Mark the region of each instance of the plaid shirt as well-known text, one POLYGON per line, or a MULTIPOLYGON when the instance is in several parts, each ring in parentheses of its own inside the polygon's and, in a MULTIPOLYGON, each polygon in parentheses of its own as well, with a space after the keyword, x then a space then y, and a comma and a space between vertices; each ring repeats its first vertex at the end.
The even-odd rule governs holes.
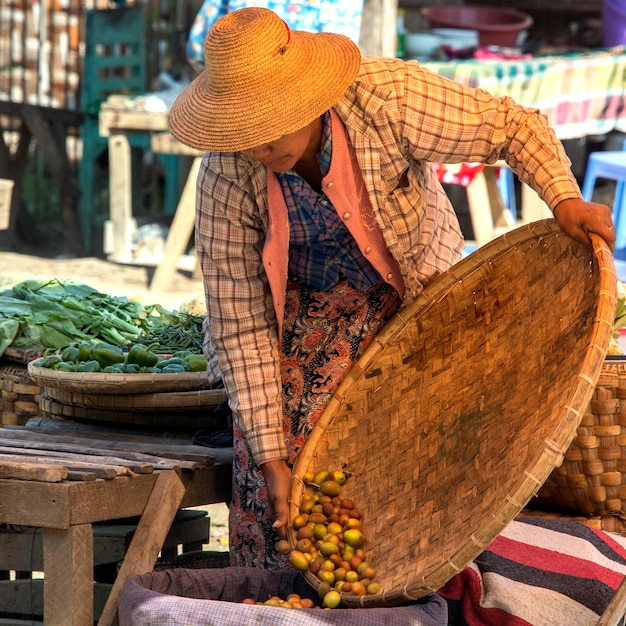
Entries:
MULTIPOLYGON (((414 300, 428 282, 460 259, 463 242, 455 213, 429 162, 495 162, 502 159, 553 208, 565 198, 581 198, 579 187, 569 168, 570 162, 543 115, 519 105, 507 97, 495 98, 481 89, 469 89, 420 67, 416 62, 365 57, 359 75, 333 109, 342 120, 355 153, 383 239, 399 267, 406 289, 403 306, 414 300)), ((276 315, 261 256, 269 223, 266 167, 241 153, 206 153, 197 185, 196 246, 204 278, 208 310, 205 349, 211 363, 210 375, 223 378, 235 420, 241 424, 257 464, 286 457, 282 420, 282 397, 276 315)))

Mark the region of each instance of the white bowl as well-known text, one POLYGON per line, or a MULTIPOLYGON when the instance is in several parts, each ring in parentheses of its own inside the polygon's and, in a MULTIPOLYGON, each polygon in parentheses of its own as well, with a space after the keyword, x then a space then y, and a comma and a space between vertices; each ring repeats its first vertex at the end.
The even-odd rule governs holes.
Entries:
POLYGON ((439 35, 428 32, 419 32, 417 33, 406 33, 404 39, 405 55, 408 57, 429 57, 435 53, 441 44, 441 38, 439 35))
POLYGON ((440 37, 440 45, 449 47, 454 50, 460 50, 479 46, 479 36, 477 30, 467 29, 443 28, 436 28, 430 31, 440 37))

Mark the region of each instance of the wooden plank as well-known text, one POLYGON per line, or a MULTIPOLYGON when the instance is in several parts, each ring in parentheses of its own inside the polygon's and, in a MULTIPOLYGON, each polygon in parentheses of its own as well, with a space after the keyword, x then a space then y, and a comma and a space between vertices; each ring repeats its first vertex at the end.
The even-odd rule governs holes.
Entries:
POLYGON ((87 446, 104 448, 115 451, 135 451, 165 458, 170 458, 193 461, 206 465, 216 462, 232 463, 233 453, 231 448, 209 448, 188 443, 176 443, 170 438, 131 434, 117 431, 113 433, 110 429, 102 431, 92 425, 87 425, 46 418, 38 418, 29 422, 45 424, 54 423, 55 427, 6 425, 0 431, 3 438, 14 438, 22 440, 47 439, 54 442, 71 444, 78 441, 87 446), (64 432, 75 433, 75 435, 58 434, 64 432), (84 432, 79 428, 84 427, 84 432))
POLYGON ((119 457, 115 455, 106 454, 105 450, 101 455, 84 448, 77 452, 73 452, 69 450, 61 450, 57 449, 53 446, 35 447, 25 446, 4 446, 0 444, 0 459, 4 456, 31 457, 49 459, 51 463, 56 459, 64 460, 69 464, 85 463, 91 465, 97 465, 117 467, 131 469, 137 473, 148 473, 154 470, 153 464, 119 457))
POLYGON ((103 104, 99 113, 99 134, 104 137, 109 137, 116 132, 125 131, 165 131, 168 129, 167 116, 167 112, 160 113, 141 111, 117 110, 112 110, 107 108, 106 104, 103 104))
MULTIPOLYGON (((149 474, 119 477, 112 481, 103 481, 67 483, 70 487, 71 511, 71 523, 75 524, 125 518, 142 515, 153 487, 160 472, 149 474)), ((187 472, 195 477, 198 471, 187 472)))
MULTIPOLYGON (((48 464, 55 464, 59 467, 70 469, 87 469, 94 472, 98 478, 111 479, 130 474, 131 470, 125 466, 119 466, 103 463, 95 463, 73 459, 65 461, 62 457, 56 459, 51 456, 40 457, 33 455, 14 455, 0 454, 0 465, 5 461, 11 462, 20 459, 18 458, 26 459, 34 464, 41 462, 48 464)), ((140 473, 152 473, 150 472, 137 472, 140 473)))
POLYGON ((74 481, 92 481, 98 478, 96 472, 92 472, 87 470, 68 470, 68 474, 67 479, 74 481))
POLYGON ((164 471, 159 473, 157 480, 121 567, 97 626, 110 626, 115 622, 117 613, 117 604, 122 587, 132 575, 150 571, 153 567, 185 493, 185 486, 174 471, 164 471))
MULTIPOLYGON (((85 446, 80 443, 69 443, 52 442, 47 437, 17 441, 9 437, 4 438, 0 429, 0 453, 6 450, 7 445, 18 454, 19 449, 27 450, 50 451, 61 453, 72 453, 104 458, 113 448, 85 446)), ((178 463, 155 455, 132 451, 117 450, 115 456, 122 465, 126 461, 130 461, 136 464, 144 464, 149 467, 153 466, 165 469, 175 469, 182 467, 194 470, 199 463, 182 461, 178 463)), ((80 437, 74 440, 80 442, 80 437)))
POLYGON ((4 479, 8 478, 46 482, 58 482, 67 478, 68 474, 67 468, 62 467, 49 463, 44 463, 34 464, 26 462, 5 460, 0 463, 0 479, 4 479))
POLYGON ((67 486, 71 483, 48 483, 8 479, 2 479, 0 483, 0 523, 31 526, 47 526, 61 528, 69 526, 69 517, 67 486))
POLYGON ((161 133, 153 133, 151 137, 151 150, 156 153, 182 155, 198 157, 199 156, 203 156, 203 152, 190 147, 182 143, 176 139, 168 132, 161 133))
POLYGON ((47 626, 84 626, 93 623, 94 606, 93 585, 93 532, 90 523, 63 529, 43 529, 44 578, 44 621, 47 626))
MULTIPOLYGON (((8 479, 0 480, 0 523, 41 527, 66 528, 73 524, 80 524, 106 520, 137 516, 142 513, 156 479, 157 473, 128 476, 123 476, 110 480, 103 480, 76 482, 46 483, 8 479)), ((207 499, 210 495, 210 482, 214 476, 206 476, 201 470, 193 471, 193 476, 206 481, 207 499)), ((189 505, 194 506, 206 503, 202 500, 189 505)))

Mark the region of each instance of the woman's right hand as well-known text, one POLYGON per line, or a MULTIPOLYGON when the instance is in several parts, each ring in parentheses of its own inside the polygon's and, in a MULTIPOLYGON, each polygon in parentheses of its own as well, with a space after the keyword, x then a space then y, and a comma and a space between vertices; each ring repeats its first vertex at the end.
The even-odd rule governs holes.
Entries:
POLYGON ((270 514, 273 518, 273 527, 277 534, 277 539, 287 539, 288 507, 288 499, 291 487, 291 471, 284 460, 274 460, 262 464, 261 467, 266 486, 270 514))

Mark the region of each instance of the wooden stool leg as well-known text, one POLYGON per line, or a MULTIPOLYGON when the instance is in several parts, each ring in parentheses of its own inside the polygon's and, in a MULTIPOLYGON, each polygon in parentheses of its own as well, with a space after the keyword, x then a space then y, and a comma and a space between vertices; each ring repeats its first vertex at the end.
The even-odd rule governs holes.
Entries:
POLYGON ((185 492, 185 487, 174 470, 160 471, 151 493, 145 509, 122 564, 97 626, 109 626, 117 622, 117 605, 120 593, 123 586, 129 578, 136 574, 150 571, 153 567, 177 512, 185 492))
POLYGON ((523 224, 527 224, 536 221, 553 217, 553 215, 547 205, 531 187, 523 183, 522 188, 522 214, 521 218, 523 224))
POLYGON ((490 203, 489 190, 485 170, 483 170, 476 175, 466 188, 468 204, 475 241, 478 246, 482 246, 493 239, 494 227, 492 214, 490 203))
POLYGON ((125 134, 118 133, 110 136, 108 142, 110 164, 110 224, 106 227, 108 231, 105 248, 105 252, 110 260, 120 262, 128 262, 131 258, 132 235, 136 228, 136 223, 133 217, 132 202, 132 181, 131 150, 128 138, 125 134))
POLYGON ((43 528, 44 586, 44 623, 48 626, 92 626, 94 620, 93 587, 93 532, 91 524, 83 524, 64 529, 43 528), (69 553, 71 562, 66 559, 69 553), (71 621, 67 620, 71 615, 71 621))

